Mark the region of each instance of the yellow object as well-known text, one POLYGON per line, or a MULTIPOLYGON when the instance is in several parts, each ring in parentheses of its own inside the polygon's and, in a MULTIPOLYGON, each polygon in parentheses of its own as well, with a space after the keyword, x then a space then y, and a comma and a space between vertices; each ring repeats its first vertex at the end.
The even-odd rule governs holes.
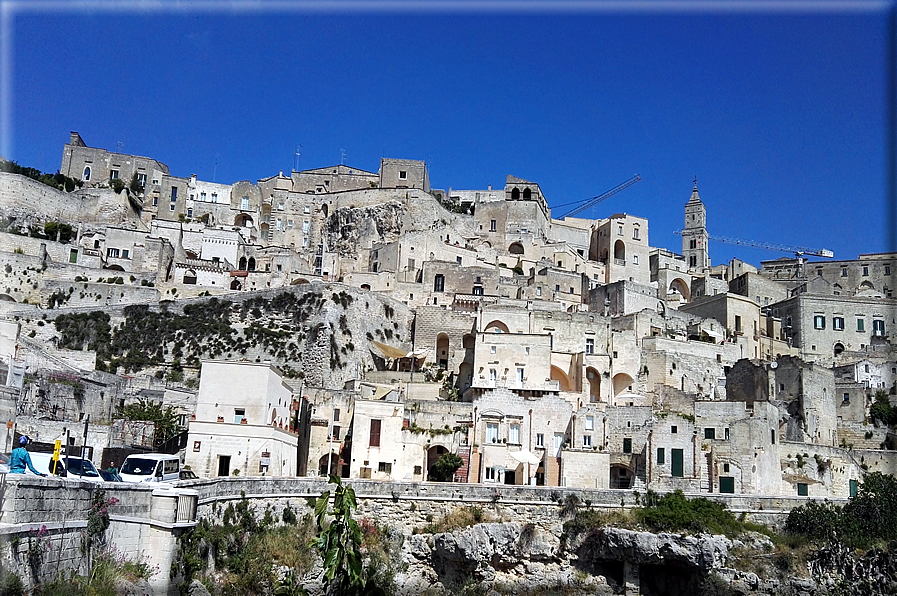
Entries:
POLYGON ((52 458, 52 466, 51 473, 55 475, 56 473, 56 467, 60 457, 61 449, 61 440, 56 440, 54 446, 54 450, 52 458))

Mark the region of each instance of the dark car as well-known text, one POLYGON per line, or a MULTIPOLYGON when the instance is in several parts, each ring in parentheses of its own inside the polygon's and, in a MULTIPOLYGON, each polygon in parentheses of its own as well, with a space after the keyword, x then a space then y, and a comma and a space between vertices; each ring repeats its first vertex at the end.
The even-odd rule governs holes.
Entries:
POLYGON ((179 480, 189 480, 198 479, 198 476, 191 470, 182 469, 179 473, 179 480))
POLYGON ((103 480, 109 482, 124 482, 120 476, 117 472, 112 472, 108 470, 104 470, 100 469, 98 471, 103 480))

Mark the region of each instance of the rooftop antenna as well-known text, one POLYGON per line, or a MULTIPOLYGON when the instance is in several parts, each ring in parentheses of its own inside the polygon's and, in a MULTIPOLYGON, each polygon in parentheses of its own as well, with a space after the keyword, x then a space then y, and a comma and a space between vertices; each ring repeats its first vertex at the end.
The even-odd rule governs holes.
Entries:
POLYGON ((213 182, 216 182, 218 158, 218 154, 216 152, 215 159, 215 160, 213 172, 213 182))
POLYGON ((121 153, 123 148, 123 142, 121 141, 117 141, 116 144, 116 151, 117 153, 121 153))
POLYGON ((345 149, 341 149, 340 151, 341 155, 341 165, 345 165, 347 154, 345 149))
POLYGON ((294 154, 293 171, 299 171, 299 165, 301 153, 301 149, 304 147, 300 144, 297 144, 294 154))

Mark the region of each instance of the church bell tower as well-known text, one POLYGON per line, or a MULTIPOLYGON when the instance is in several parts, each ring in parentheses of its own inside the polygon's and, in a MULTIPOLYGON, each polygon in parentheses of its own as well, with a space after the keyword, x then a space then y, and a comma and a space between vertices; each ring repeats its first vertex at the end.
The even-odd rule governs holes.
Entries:
POLYGON ((706 228, 706 209, 699 196, 697 186, 697 180, 695 180, 692 194, 685 207, 685 225, 682 233, 683 249, 682 253, 690 270, 702 271, 710 268, 710 261, 708 249, 709 237, 706 228))

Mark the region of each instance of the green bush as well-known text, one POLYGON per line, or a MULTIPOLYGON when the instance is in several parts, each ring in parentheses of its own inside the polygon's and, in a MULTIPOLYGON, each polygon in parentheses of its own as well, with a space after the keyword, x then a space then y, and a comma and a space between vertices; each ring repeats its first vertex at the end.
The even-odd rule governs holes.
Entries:
POLYGON ((694 533, 706 532, 734 537, 743 531, 741 525, 733 514, 723 504, 704 498, 687 499, 680 490, 667 494, 659 498, 653 491, 648 491, 646 498, 646 506, 635 510, 637 520, 653 531, 660 532, 678 532, 682 531, 694 533))

